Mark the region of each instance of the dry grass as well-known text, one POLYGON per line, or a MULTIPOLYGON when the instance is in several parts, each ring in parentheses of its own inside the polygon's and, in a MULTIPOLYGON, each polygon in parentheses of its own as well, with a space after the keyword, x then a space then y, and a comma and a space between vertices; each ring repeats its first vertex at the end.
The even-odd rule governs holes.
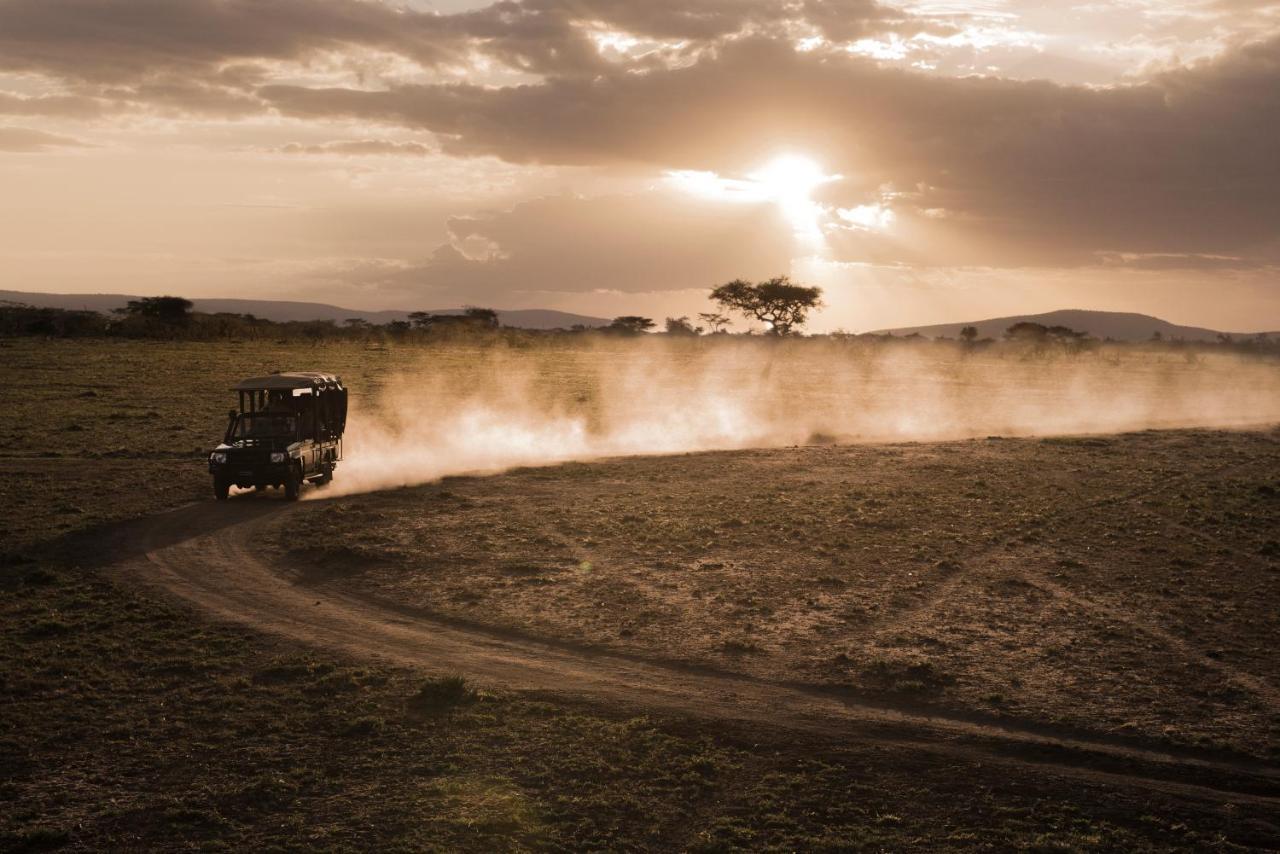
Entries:
MULTIPOLYGON (((909 696, 921 702, 1089 729, 1274 755, 1280 745, 1280 664, 1272 652, 1280 642, 1280 555, 1280 433, 1175 431, 1079 439, 982 440, 958 443, 804 448, 620 460, 525 470, 494 478, 453 478, 440 485, 350 498, 308 508, 314 527, 340 532, 342 570, 325 582, 498 627, 664 659, 712 665, 765 677, 909 696)), ((324 555, 291 553, 285 538, 282 555, 303 570, 324 555)))
MULTIPOLYGON (((1266 809, 1069 779, 1030 769, 884 747, 843 735, 839 740, 574 705, 560 698, 461 693, 441 683, 427 692, 446 715, 415 711, 425 675, 326 656, 219 623, 120 586, 104 568, 117 541, 101 526, 208 496, 203 453, 220 432, 231 379, 275 368, 321 365, 344 373, 358 392, 371 392, 396 364, 422 355, 351 347, 20 341, 0 348, 0 500, 4 514, 0 573, 0 850, 168 850, 192 848, 442 850, 1040 850, 1264 847, 1277 837, 1276 819, 1266 809)), ((573 598, 610 589, 650 596, 642 578, 670 573, 673 595, 724 588, 718 578, 759 578, 752 602, 702 602, 707 615, 746 610, 758 630, 774 618, 760 613, 775 556, 803 549, 815 568, 798 587, 814 598, 862 588, 860 562, 840 567, 831 557, 859 540, 823 527, 799 542, 785 538, 807 515, 783 501, 807 462, 764 454, 776 482, 774 545, 739 576, 728 561, 753 497, 726 494, 722 531, 697 505, 698 483, 723 463, 715 455, 668 463, 650 484, 625 462, 518 473, 491 488, 528 488, 530 497, 580 496, 573 506, 552 502, 540 516, 514 505, 508 519, 482 481, 464 481, 383 497, 343 499, 343 511, 377 529, 348 544, 357 554, 377 556, 404 547, 385 523, 409 507, 458 527, 450 552, 468 574, 446 581, 494 603, 497 591, 544 587, 573 598), (604 511, 619 495, 629 502, 619 515, 604 511), (491 512, 505 528, 476 523, 491 512)), ((1215 494, 1186 503, 1187 521, 1237 548, 1275 551, 1265 521, 1215 494)), ((966 566, 943 531, 921 555, 885 536, 885 559, 962 577, 966 566)), ((772 635, 731 622, 717 653, 746 666, 775 657, 772 635)), ((865 490, 838 497, 867 522, 854 533, 901 522, 865 490)), ((624 626, 615 616, 613 637, 606 621, 574 623, 616 644, 624 626)), ((926 682, 929 674, 889 667, 874 672, 889 680, 926 682)), ((1254 618, 1244 602, 1219 598, 1224 613, 1241 622, 1254 618)), ((865 604, 892 603, 901 590, 870 585, 865 604)), ((986 528, 965 526, 965 549, 986 543, 986 528)), ((1215 648, 1235 665, 1232 628, 1215 648)), ((633 642, 646 647, 653 639, 637 621, 633 642)), ((571 618, 572 608, 550 608, 554 620, 571 618)))

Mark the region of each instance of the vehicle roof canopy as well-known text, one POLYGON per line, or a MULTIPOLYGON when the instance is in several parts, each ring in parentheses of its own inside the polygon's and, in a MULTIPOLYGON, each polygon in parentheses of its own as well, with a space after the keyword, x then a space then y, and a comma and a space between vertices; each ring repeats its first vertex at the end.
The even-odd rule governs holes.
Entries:
POLYGON ((244 379, 235 386, 233 390, 240 391, 306 389, 342 389, 341 380, 337 375, 323 372, 286 372, 244 379))

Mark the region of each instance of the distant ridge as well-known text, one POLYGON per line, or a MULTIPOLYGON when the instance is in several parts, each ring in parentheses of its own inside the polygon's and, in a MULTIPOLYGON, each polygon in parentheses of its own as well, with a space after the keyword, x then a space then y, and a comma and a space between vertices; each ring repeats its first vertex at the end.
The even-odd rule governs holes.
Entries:
MULTIPOLYGON (((192 298, 195 311, 205 313, 224 313, 249 314, 275 322, 322 320, 331 320, 339 323, 352 318, 362 318, 371 323, 382 324, 397 320, 407 320, 410 312, 402 310, 366 311, 345 308, 322 303, 250 299, 192 298)), ((0 302, 20 303, 37 307, 95 311, 108 313, 140 297, 120 294, 53 294, 0 290, 0 302)), ((608 325, 611 320, 545 309, 500 310, 496 311, 503 326, 531 329, 567 328, 577 325, 592 327, 608 325)), ((427 310, 434 314, 460 314, 464 309, 427 310)))
MULTIPOLYGON (((1206 328, 1177 325, 1152 316, 1136 313, 1069 309, 1031 315, 1022 315, 964 322, 878 330, 878 334, 908 335, 917 334, 926 337, 958 338, 961 329, 967 326, 976 326, 980 338, 1001 338, 1007 328, 1018 322, 1032 322, 1050 326, 1061 325, 1103 339, 1133 342, 1150 340, 1157 331, 1164 340, 1216 341, 1221 332, 1206 328)), ((1262 333, 1224 333, 1236 338, 1249 338, 1259 334, 1280 335, 1271 331, 1262 333)))

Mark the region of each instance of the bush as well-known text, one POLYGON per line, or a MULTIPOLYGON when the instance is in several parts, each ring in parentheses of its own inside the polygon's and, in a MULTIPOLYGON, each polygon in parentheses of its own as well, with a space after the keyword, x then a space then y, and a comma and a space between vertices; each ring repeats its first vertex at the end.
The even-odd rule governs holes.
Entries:
POLYGON ((409 710, 418 714, 429 715, 442 714, 460 706, 475 702, 478 698, 476 693, 470 686, 465 677, 458 675, 451 675, 427 680, 418 691, 408 701, 409 710))

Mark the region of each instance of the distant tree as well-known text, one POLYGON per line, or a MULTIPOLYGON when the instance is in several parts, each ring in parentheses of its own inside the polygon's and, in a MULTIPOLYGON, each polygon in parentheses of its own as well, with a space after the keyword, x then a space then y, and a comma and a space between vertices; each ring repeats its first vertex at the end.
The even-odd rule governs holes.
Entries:
POLYGON ((334 322, 328 319, 297 322, 299 323, 290 325, 296 327, 303 338, 315 342, 334 336, 337 332, 334 322))
POLYGON ((352 317, 344 320, 343 322, 346 327, 353 330, 361 330, 369 328, 370 324, 366 319, 358 317, 352 317))
POLYGON ((384 325, 388 332, 393 335, 401 335, 407 332, 411 329, 411 325, 408 321, 398 320, 393 320, 384 325))
POLYGON ((609 331, 630 334, 638 334, 646 332, 654 327, 655 323, 652 319, 640 316, 618 316, 605 329, 609 331))
POLYGON ((702 328, 693 326, 686 315, 678 318, 667 317, 665 323, 665 330, 667 334, 679 336, 699 336, 702 332, 702 328))
POLYGON ((979 334, 976 326, 969 325, 962 328, 959 333, 959 336, 962 341, 967 344, 973 344, 977 339, 979 334))
POLYGON ((0 335, 23 335, 68 337, 105 335, 108 331, 107 317, 97 312, 36 307, 0 300, 0 335))
POLYGON ((1005 338, 1010 341, 1034 345, 1037 350, 1052 345, 1058 345, 1072 351, 1087 349, 1091 342, 1087 333, 1059 325, 1049 326, 1029 321, 1023 321, 1009 326, 1005 333, 1005 338))
POLYGON ((184 323, 189 320, 193 303, 185 298, 170 296, 157 296, 128 301, 125 308, 115 310, 116 314, 153 319, 166 323, 184 323))
POLYGON ((1025 341, 1034 342, 1046 340, 1048 336, 1048 328, 1042 324, 1029 321, 1022 321, 1009 326, 1005 332, 1005 338, 1012 341, 1025 341))
POLYGON ((1088 334, 1082 331, 1078 331, 1065 326, 1056 325, 1047 328, 1046 332, 1049 337, 1058 341, 1070 343, 1076 341, 1086 338, 1088 334))
POLYGON ((471 320, 478 326, 495 329, 500 326, 498 314, 496 310, 488 308, 469 306, 464 309, 464 316, 471 320))
POLYGON ((712 334, 717 334, 722 333, 731 320, 727 315, 715 312, 698 313, 700 320, 707 325, 708 331, 712 334))
POLYGON ((452 334, 494 329, 500 326, 497 310, 479 307, 466 307, 461 314, 434 314, 420 311, 409 313, 409 319, 413 326, 419 329, 430 330, 448 331, 452 334))
POLYGON ((767 324, 772 335, 789 335, 795 328, 804 324, 809 310, 820 307, 821 288, 793 284, 785 275, 754 284, 743 280, 735 280, 713 289, 709 297, 725 309, 738 312, 767 324))

